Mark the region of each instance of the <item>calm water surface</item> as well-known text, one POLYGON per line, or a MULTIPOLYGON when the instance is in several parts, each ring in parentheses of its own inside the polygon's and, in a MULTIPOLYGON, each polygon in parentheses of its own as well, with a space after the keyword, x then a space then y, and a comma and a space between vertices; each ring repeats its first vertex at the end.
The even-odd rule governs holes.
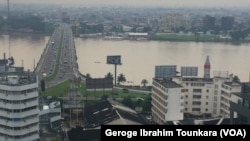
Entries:
MULTIPOLYGON (((198 66, 199 68, 198 73, 201 78, 203 75, 203 66, 207 55, 210 56, 211 70, 211 76, 213 76, 213 71, 227 71, 236 75, 238 75, 241 81, 249 81, 250 61, 250 45, 246 44, 243 44, 239 46, 235 45, 220 43, 207 43, 185 42, 172 42, 150 41, 130 41, 126 40, 120 41, 116 41, 97 39, 88 39, 76 38, 75 41, 78 59, 79 69, 84 75, 88 73, 94 78, 104 77, 110 71, 114 76, 114 66, 106 64, 106 57, 110 55, 121 55, 122 65, 117 66, 117 75, 123 73, 127 80, 126 84, 131 84, 140 85, 142 79, 147 79, 151 83, 154 76, 154 67, 157 65, 177 65, 177 70, 180 71, 180 66, 198 66)), ((49 39, 47 36, 33 35, 12 35, 10 39, 10 53, 15 59, 16 66, 23 66, 27 69, 33 70, 34 64, 37 63, 49 39)), ((5 51, 8 58, 9 52, 8 36, 1 35, 0 38, 0 58, 5 51)))
POLYGON ((109 72, 114 73, 114 66, 106 64, 106 57, 109 55, 121 55, 122 65, 117 67, 117 74, 123 73, 128 81, 138 85, 141 84, 142 79, 147 79, 151 83, 154 76, 154 69, 155 65, 177 65, 177 70, 180 71, 180 66, 198 66, 198 74, 201 78, 203 75, 203 66, 205 62, 206 56, 210 56, 211 70, 211 77, 214 71, 227 71, 236 75, 238 75, 241 81, 249 81, 250 59, 250 45, 244 44, 239 46, 221 43, 207 43, 185 42, 172 42, 150 41, 129 41, 125 40, 121 41, 100 40, 88 39, 81 39, 79 38, 75 40, 78 58, 79 70, 84 74, 89 73, 93 77, 104 77, 109 72))

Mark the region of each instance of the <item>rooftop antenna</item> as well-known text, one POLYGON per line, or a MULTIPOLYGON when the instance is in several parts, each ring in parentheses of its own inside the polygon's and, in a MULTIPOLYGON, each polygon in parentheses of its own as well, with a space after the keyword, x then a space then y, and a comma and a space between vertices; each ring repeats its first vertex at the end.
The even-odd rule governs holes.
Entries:
POLYGON ((8 35, 9 50, 9 51, 8 65, 10 66, 14 65, 14 59, 11 55, 11 48, 10 33, 10 25, 9 27, 10 19, 10 7, 9 0, 7 0, 8 10, 8 17, 7 21, 8 35))
POLYGON ((9 21, 10 17, 10 11, 9 0, 7 0, 8 10, 8 16, 7 21, 8 35, 9 49, 9 57, 11 56, 10 53, 11 55, 10 49, 10 45, 11 47, 10 42, 10 30, 9 23, 10 19, 9 21))

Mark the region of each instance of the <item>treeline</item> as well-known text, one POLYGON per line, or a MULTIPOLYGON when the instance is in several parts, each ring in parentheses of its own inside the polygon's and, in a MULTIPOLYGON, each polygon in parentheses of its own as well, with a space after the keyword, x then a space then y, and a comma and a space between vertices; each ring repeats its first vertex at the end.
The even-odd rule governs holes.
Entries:
POLYGON ((26 15, 24 16, 11 16, 9 20, 2 18, 0 20, 0 30, 3 32, 9 32, 7 31, 16 32, 25 32, 36 33, 40 33, 51 34, 54 30, 54 24, 52 23, 44 22, 43 18, 38 16, 32 15, 26 15))

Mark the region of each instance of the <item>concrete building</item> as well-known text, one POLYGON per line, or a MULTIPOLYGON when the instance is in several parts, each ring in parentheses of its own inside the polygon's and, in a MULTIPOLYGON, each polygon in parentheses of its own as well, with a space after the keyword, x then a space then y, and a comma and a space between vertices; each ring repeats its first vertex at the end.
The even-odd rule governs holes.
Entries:
POLYGON ((158 124, 164 124, 169 121, 182 120, 183 120, 183 107, 184 109, 183 100, 184 90, 182 86, 173 81, 165 79, 163 79, 155 78, 154 80, 153 78, 152 93, 152 102, 151 100, 152 106, 152 120, 158 124))
POLYGON ((1 114, 0 119, 0 141, 34 141, 39 140, 39 121, 38 112, 39 114, 38 105, 38 80, 36 74, 32 72, 26 71, 21 67, 7 67, 5 72, 0 72, 0 110, 1 114))
POLYGON ((211 117, 213 109, 214 88, 213 79, 199 78, 182 78, 180 85, 182 85, 185 90, 184 95, 184 112, 186 117, 211 117))
MULTIPOLYGON (((240 93, 241 91, 241 83, 237 82, 233 82, 233 81, 231 82, 226 82, 223 84, 222 85, 221 91, 220 106, 220 116, 228 118, 230 117, 230 102, 234 102, 234 103, 238 102, 238 98, 237 97, 233 97, 232 94, 235 93, 240 93)), ((238 116, 235 113, 234 117, 238 116)))
POLYGON ((232 97, 236 97, 234 101, 230 101, 230 124, 250 124, 250 92, 249 94, 250 87, 250 83, 248 82, 243 82, 241 86, 241 93, 234 93, 233 92, 232 97), (236 113, 237 117, 235 117, 235 115, 236 113))

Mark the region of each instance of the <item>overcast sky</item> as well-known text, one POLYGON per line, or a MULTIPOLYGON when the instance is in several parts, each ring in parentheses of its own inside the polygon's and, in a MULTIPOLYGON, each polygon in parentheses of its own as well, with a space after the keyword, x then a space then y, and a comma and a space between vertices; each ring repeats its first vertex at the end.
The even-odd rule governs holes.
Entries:
MULTIPOLYGON (((175 7, 182 7, 189 6, 204 7, 208 6, 212 7, 216 6, 223 7, 248 6, 249 8, 250 4, 250 0, 10 0, 11 3, 17 2, 20 3, 45 3, 52 4, 50 3, 77 5, 81 6, 104 5, 109 5, 118 6, 116 5, 122 6, 120 5, 129 6, 163 6, 170 7, 168 6, 175 7)), ((2 2, 6 2, 6 0, 0 0, 2 2)))

